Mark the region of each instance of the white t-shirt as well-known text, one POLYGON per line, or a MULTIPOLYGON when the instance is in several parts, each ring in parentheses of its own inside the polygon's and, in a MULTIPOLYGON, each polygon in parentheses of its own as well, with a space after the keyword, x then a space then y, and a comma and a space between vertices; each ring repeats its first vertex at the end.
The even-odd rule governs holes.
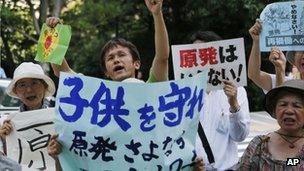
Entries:
MULTIPOLYGON (((274 74, 269 74, 271 78, 272 83, 270 84, 272 85, 271 89, 276 87, 276 75, 274 74)), ((285 76, 285 81, 286 81, 294 79, 294 78, 289 76, 285 76)), ((268 92, 268 91, 264 89, 263 90, 263 91, 266 95, 268 92)))

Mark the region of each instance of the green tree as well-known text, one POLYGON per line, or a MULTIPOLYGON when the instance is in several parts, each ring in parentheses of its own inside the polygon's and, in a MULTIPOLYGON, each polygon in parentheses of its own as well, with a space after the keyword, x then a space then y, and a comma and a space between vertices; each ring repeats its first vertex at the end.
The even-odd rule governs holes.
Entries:
POLYGON ((40 32, 40 29, 46 18, 48 13, 52 13, 55 16, 59 16, 62 8, 65 2, 64 0, 56 0, 52 1, 46 0, 41 1, 35 0, 27 0, 23 1, 13 0, 2 0, 1 3, 1 65, 7 73, 8 77, 12 77, 15 66, 24 61, 33 61, 40 32))
MULTIPOLYGON (((71 24, 72 32, 72 37, 66 57, 73 69, 84 74, 97 77, 102 77, 99 65, 99 59, 101 47, 112 37, 122 37, 127 39, 134 43, 138 48, 140 52, 142 61, 142 70, 146 80, 154 55, 154 32, 152 16, 146 8, 143 0, 45 0, 41 1, 35 0, 24 0, 23 4, 16 0, 1 0, 1 57, 2 61, 1 65, 6 69, 8 75, 11 77, 15 66, 21 62, 33 60, 36 52, 36 45, 42 23, 44 23, 47 16, 58 16, 64 20, 64 24, 71 24)), ((266 5, 273 1, 237 0, 224 1, 220 0, 208 0, 204 1, 192 0, 164 0, 163 11, 169 34, 170 44, 182 44, 189 43, 189 39, 191 34, 199 30, 212 30, 216 32, 225 39, 243 37, 245 41, 246 55, 248 58, 250 52, 251 44, 251 39, 248 33, 248 29, 252 26, 262 10, 266 5)), ((262 110, 262 91, 249 80, 247 89, 251 110, 262 110)), ((170 79, 173 79, 172 62, 170 68, 170 79)))

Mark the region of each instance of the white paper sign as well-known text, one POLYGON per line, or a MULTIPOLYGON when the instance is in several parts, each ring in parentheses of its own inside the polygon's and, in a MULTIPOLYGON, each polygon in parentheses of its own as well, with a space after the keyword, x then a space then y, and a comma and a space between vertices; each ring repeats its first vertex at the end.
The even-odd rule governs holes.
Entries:
POLYGON ((54 135, 54 125, 53 121, 54 117, 54 108, 50 108, 46 109, 36 110, 11 114, 10 118, 14 128, 12 133, 6 138, 7 144, 7 152, 8 157, 16 161, 21 164, 25 167, 29 169, 39 169, 54 170, 54 161, 47 153, 47 145, 50 138, 53 133, 54 135))
POLYGON ((207 70, 208 74, 207 81, 207 90, 214 90, 223 89, 222 80, 233 80, 237 86, 246 86, 247 84, 246 62, 243 38, 232 39, 205 43, 196 44, 176 45, 172 45, 172 53, 175 79, 178 79, 191 77, 203 71, 203 70, 207 70))

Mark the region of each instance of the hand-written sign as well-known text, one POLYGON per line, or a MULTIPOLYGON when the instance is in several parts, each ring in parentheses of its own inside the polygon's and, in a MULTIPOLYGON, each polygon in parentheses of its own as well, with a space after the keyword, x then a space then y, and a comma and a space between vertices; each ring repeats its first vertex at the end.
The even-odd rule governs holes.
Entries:
POLYGON ((234 80, 238 86, 246 86, 247 82, 246 69, 245 53, 244 48, 244 43, 242 37, 237 39, 233 39, 204 43, 197 44, 177 45, 172 45, 172 52, 173 64, 175 79, 178 79, 192 77, 198 73, 202 72, 204 70, 208 70, 207 86, 207 90, 214 90, 222 88, 222 80, 234 80))
POLYGON ((284 51, 304 51, 304 1, 291 1, 289 2, 279 2, 270 4, 266 6, 260 15, 260 19, 262 20, 262 31, 260 35, 260 47, 261 51, 270 51, 272 47, 276 46, 277 47, 284 51))
POLYGON ((46 109, 36 110, 11 114, 10 118, 14 128, 12 133, 6 138, 7 144, 7 152, 8 157, 16 161, 24 166, 24 168, 31 169, 39 169, 54 170, 54 160, 48 155, 47 150, 47 145, 49 141, 52 134, 54 134, 54 125, 53 121, 54 117, 54 108, 50 108, 46 109))
POLYGON ((60 73, 59 89, 58 89, 56 105, 57 116, 55 126, 59 134, 59 138, 64 146, 60 161, 64 170, 88 170, 92 171, 101 169, 106 170, 175 170, 179 169, 192 170, 193 162, 196 156, 195 151, 195 140, 198 122, 198 117, 203 105, 203 92, 206 85, 206 71, 193 78, 183 80, 148 84, 138 83, 129 83, 115 82, 89 77, 64 73, 60 73))

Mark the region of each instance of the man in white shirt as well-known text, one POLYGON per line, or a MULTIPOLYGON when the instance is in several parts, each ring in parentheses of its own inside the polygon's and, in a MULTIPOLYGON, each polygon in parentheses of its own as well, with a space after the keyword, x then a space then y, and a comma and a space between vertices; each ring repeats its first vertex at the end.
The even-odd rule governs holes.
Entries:
MULTIPOLYGON (((213 154, 214 158, 214 163, 209 163, 206 151, 203 147, 201 138, 197 135, 196 144, 196 150, 198 157, 202 158, 206 165, 206 170, 233 170, 238 161, 237 150, 237 142, 243 141, 249 133, 250 120, 247 93, 243 87, 239 87, 237 88, 233 82, 223 80, 224 87, 223 90, 219 90, 207 92, 204 95, 203 115, 200 116, 200 120, 213 154)), ((192 43, 203 43, 205 42, 221 40, 221 37, 213 32, 208 31, 206 32, 198 32, 192 36, 192 43)))

